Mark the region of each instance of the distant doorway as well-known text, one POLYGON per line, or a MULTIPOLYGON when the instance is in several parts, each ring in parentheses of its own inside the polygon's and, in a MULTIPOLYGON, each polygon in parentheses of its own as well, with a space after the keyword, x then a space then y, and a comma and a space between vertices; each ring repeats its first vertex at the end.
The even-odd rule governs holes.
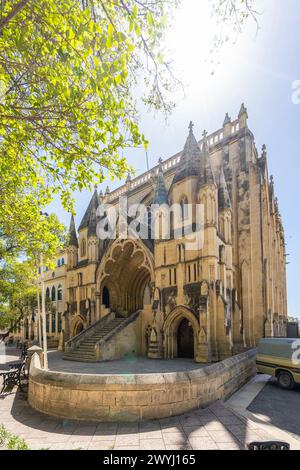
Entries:
POLYGON ((82 332, 84 328, 82 323, 80 322, 79 322, 76 327, 75 332, 75 336, 82 332))
POLYGON ((194 358, 194 335, 193 328, 191 324, 188 320, 184 318, 181 322, 178 327, 177 334, 177 356, 180 358, 194 358))
POLYGON ((102 304, 105 305, 106 308, 110 308, 110 296, 108 288, 106 286, 103 288, 102 297, 102 304))

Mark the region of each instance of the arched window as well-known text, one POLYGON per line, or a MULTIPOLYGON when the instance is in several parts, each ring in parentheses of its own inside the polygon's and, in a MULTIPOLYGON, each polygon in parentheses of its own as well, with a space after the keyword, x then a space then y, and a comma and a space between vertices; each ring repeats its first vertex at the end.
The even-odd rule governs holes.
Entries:
POLYGON ((185 197, 181 199, 180 204, 180 208, 181 220, 186 220, 188 217, 188 201, 187 197, 185 197))
POLYGON ((50 298, 50 291, 49 287, 47 287, 46 292, 46 300, 49 300, 50 298))
POLYGON ((86 255, 86 241, 84 238, 81 243, 81 251, 80 253, 81 257, 85 257, 86 255))
POLYGON ((148 207, 147 209, 147 213, 148 229, 148 234, 151 236, 148 238, 151 238, 152 232, 152 212, 151 207, 148 207))
POLYGON ((60 263, 61 265, 60 261, 59 259, 57 263, 58 267, 60 267, 60 263))
POLYGON ((54 286, 53 285, 51 292, 51 300, 54 301, 56 300, 56 291, 54 286))
POLYGON ((60 284, 58 287, 57 299, 60 301, 62 300, 62 287, 60 284))
POLYGON ((63 259, 62 257, 61 264, 62 265, 66 264, 65 263, 64 257, 63 259))

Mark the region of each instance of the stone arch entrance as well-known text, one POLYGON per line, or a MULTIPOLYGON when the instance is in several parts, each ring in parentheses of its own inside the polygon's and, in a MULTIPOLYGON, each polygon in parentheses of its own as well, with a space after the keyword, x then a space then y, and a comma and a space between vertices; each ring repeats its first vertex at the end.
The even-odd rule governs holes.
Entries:
POLYGON ((110 306, 110 296, 109 289, 105 286, 104 285, 102 292, 102 304, 105 305, 106 308, 109 308, 110 306))
POLYGON ((76 326, 75 333, 75 335, 77 335, 82 332, 84 328, 83 323, 79 322, 76 326))
POLYGON ((72 323, 71 330, 72 334, 72 338, 73 337, 77 335, 83 331, 85 327, 84 321, 83 321, 82 317, 78 316, 77 315, 72 323))
POLYGON ((194 334, 192 326, 188 319, 183 318, 180 323, 177 330, 177 356, 180 358, 194 358, 194 334))
POLYGON ((103 307, 108 308, 108 293, 109 295, 109 307, 111 311, 124 316, 128 316, 133 313, 144 308, 145 299, 150 304, 148 286, 154 278, 154 267, 153 256, 150 250, 145 246, 141 240, 131 240, 133 239, 122 240, 116 239, 108 249, 107 253, 102 260, 98 269, 97 280, 99 288, 101 303, 103 307))
POLYGON ((163 328, 165 340, 165 357, 167 358, 188 357, 196 359, 198 350, 198 345, 197 340, 200 328, 198 320, 191 310, 184 306, 178 306, 168 315, 164 323, 163 328))

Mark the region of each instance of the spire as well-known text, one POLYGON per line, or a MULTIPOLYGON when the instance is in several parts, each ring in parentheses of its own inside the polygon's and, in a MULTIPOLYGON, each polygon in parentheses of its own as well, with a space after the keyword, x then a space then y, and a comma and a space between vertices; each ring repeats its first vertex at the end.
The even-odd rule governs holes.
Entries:
POLYGON ((241 106, 238 117, 240 119, 245 113, 247 119, 248 117, 247 109, 244 104, 243 102, 241 105, 241 106))
POLYGON ((164 174, 163 175, 162 164, 162 160, 160 157, 159 161, 159 165, 158 174, 157 178, 156 183, 154 198, 154 204, 162 205, 163 204, 168 204, 168 192, 166 188, 164 174))
POLYGON ((99 204, 98 193, 96 189, 95 190, 91 199, 88 207, 85 213, 81 222, 78 230, 80 230, 88 227, 91 215, 92 210, 94 209, 97 211, 98 206, 99 204))
POLYGON ((69 230, 67 244, 69 246, 74 246, 78 248, 78 242, 76 230, 74 217, 75 216, 71 215, 71 218, 69 230))
POLYGON ((228 113, 226 113, 225 118, 223 123, 223 127, 225 127, 225 125, 231 123, 231 119, 228 113))
POLYGON ((264 159, 268 158, 267 157, 267 149, 265 144, 263 144, 262 149, 261 157, 264 159))
POLYGON ((209 153, 209 149, 207 136, 207 132, 205 130, 203 133, 203 143, 202 150, 200 158, 200 185, 213 184, 215 184, 215 181, 211 166, 209 153))
POLYGON ((230 209, 231 207, 231 203, 228 191, 227 184, 225 178, 223 167, 221 167, 220 178, 218 196, 218 203, 219 209, 230 209))
POLYGON ((186 141, 180 160, 176 173, 173 180, 173 184, 183 180, 188 177, 193 176, 199 176, 199 169, 200 149, 196 139, 193 133, 193 124, 194 123, 190 122, 189 127, 189 134, 186 141))
POLYGON ((88 230, 88 237, 96 236, 97 220, 96 212, 96 208, 94 206, 91 210, 89 221, 88 230))

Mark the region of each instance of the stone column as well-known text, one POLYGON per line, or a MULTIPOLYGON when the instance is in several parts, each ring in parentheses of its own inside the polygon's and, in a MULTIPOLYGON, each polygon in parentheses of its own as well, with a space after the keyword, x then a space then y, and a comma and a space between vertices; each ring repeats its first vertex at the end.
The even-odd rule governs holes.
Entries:
POLYGON ((96 298, 96 303, 94 316, 93 323, 99 320, 100 319, 100 315, 101 299, 101 294, 100 292, 96 292, 95 294, 96 298))

